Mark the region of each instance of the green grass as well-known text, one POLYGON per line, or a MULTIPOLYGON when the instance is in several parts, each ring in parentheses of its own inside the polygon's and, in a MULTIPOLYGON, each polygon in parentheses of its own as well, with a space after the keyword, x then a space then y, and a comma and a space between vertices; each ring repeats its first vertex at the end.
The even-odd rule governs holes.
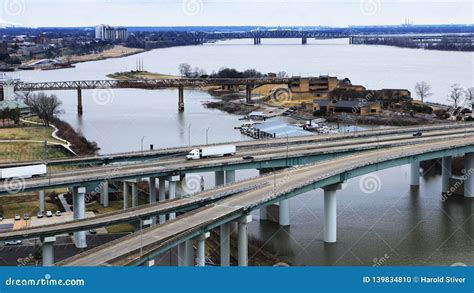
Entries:
MULTIPOLYGON (((13 218, 17 213, 21 216, 25 213, 29 213, 30 216, 35 216, 39 209, 39 196, 36 194, 30 194, 26 195, 16 195, 4 196, 0 197, 0 210, 4 218, 13 218)), ((48 197, 46 197, 46 202, 45 206, 46 210, 56 211, 58 208, 55 204, 48 202, 48 197)))
MULTIPOLYGON (((1 143, 0 141, 0 163, 12 162, 27 161, 39 160, 43 159, 44 155, 44 146, 42 143, 20 142, 15 142, 1 143)), ((47 158, 49 159, 62 158, 67 157, 67 151, 63 147, 59 146, 53 146, 49 145, 48 147, 47 158)))

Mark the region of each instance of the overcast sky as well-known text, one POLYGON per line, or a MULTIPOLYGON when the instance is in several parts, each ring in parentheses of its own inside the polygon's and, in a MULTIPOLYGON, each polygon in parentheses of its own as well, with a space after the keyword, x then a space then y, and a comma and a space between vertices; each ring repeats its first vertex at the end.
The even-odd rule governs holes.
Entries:
POLYGON ((408 18, 415 24, 447 24, 454 23, 472 24, 474 20, 474 0, 429 0, 419 1, 397 0, 239 0, 50 0, 0 0, 1 6, 0 23, 8 23, 27 26, 92 26, 100 23, 127 26, 189 26, 246 25, 279 26, 315 26, 319 25, 334 26, 400 24, 408 18))

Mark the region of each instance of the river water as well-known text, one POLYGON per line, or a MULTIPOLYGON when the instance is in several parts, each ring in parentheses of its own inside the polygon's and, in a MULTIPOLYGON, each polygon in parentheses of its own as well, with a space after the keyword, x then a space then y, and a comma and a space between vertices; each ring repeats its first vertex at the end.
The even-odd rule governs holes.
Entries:
MULTIPOLYGON (((445 202, 441 201, 439 176, 423 176, 419 192, 410 191, 407 166, 403 166, 375 173, 368 177, 351 179, 338 194, 338 243, 325 245, 322 239, 323 217, 322 191, 318 190, 291 199, 291 227, 283 228, 271 223, 258 221, 258 212, 250 226, 250 238, 283 260, 294 265, 450 265, 454 263, 474 264, 474 222, 473 211, 474 201, 461 198, 452 198, 445 202), (370 181, 375 182, 375 190, 368 190, 360 186, 370 181)), ((58 81, 88 79, 104 79, 107 74, 135 69, 138 58, 144 61, 145 70, 177 75, 179 64, 185 62, 211 72, 225 66, 240 69, 254 68, 262 72, 277 72, 283 70, 292 75, 310 76, 327 74, 350 78, 353 84, 361 84, 370 89, 393 88, 407 88, 412 90, 416 82, 425 81, 432 85, 433 94, 428 100, 445 104, 449 87, 455 83, 467 86, 474 86, 474 54, 466 52, 448 52, 405 49, 383 46, 348 45, 348 40, 311 41, 303 47, 298 40, 264 40, 261 46, 254 46, 252 40, 234 40, 196 46, 160 49, 129 57, 77 64, 76 68, 51 71, 25 71, 12 74, 26 81, 58 81)), ((202 102, 213 99, 206 92, 191 90, 185 91, 185 113, 177 113, 177 90, 146 90, 125 89, 110 91, 83 91, 84 105, 84 116, 80 118, 76 115, 76 91, 60 91, 54 92, 63 102, 63 118, 90 140, 97 141, 103 153, 139 150, 152 144, 157 148, 206 143, 206 131, 210 143, 249 139, 232 129, 240 124, 239 117, 203 107, 202 102)), ((237 180, 257 175, 256 171, 237 172, 237 180)), ((212 174, 203 174, 208 188, 212 184, 212 174)))

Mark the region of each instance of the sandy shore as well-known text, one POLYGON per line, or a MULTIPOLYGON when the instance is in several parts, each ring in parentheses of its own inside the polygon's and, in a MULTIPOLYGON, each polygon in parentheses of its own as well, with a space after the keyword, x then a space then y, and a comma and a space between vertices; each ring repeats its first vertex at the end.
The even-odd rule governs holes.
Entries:
POLYGON ((144 49, 134 48, 128 48, 123 46, 117 45, 117 46, 99 53, 94 54, 80 55, 74 55, 69 57, 70 63, 76 63, 92 61, 102 60, 110 58, 117 58, 124 57, 140 53, 145 51, 144 49))

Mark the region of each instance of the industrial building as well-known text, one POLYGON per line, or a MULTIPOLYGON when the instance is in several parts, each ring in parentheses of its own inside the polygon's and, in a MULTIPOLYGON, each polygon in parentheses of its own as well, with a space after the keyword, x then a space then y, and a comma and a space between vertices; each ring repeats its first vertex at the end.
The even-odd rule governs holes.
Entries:
POLYGON ((342 101, 324 100, 316 99, 313 103, 313 111, 315 112, 319 111, 326 114, 335 113, 349 113, 358 114, 362 116, 379 115, 381 108, 380 103, 373 101, 342 101))

